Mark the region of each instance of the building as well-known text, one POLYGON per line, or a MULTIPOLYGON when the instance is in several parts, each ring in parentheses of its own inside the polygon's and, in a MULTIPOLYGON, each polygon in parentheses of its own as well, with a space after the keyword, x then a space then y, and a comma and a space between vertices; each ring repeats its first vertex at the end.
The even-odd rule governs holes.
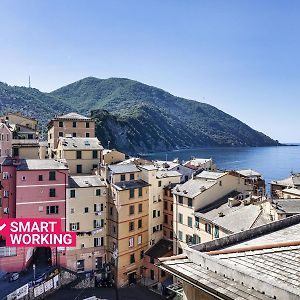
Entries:
POLYGON ((118 287, 139 281, 143 273, 143 260, 145 251, 148 249, 148 230, 149 184, 141 179, 141 171, 134 165, 126 164, 128 165, 111 165, 107 167, 107 177, 110 184, 109 193, 109 203, 108 216, 109 258, 112 265, 113 275, 118 287))
POLYGON ((19 113, 9 113, 0 118, 2 123, 5 123, 8 128, 12 133, 12 137, 11 141, 12 151, 11 155, 16 158, 27 159, 35 159, 39 158, 39 144, 38 140, 39 136, 38 129, 38 123, 35 119, 24 116, 19 113))
POLYGON ((57 160, 65 159, 67 162, 71 175, 86 174, 92 174, 93 170, 97 169, 102 162, 102 152, 103 148, 100 142, 97 138, 66 137, 68 138, 59 138, 59 142, 57 148, 57 160))
POLYGON ((195 171, 196 172, 200 172, 204 170, 207 171, 216 171, 217 169, 217 168, 212 159, 194 158, 192 158, 192 159, 182 164, 185 166, 195 171))
POLYGON ((11 157, 12 155, 12 133, 11 131, 5 123, 0 123, 0 157, 11 157))
POLYGON ((265 194, 265 181, 260 173, 250 169, 242 169, 244 170, 240 170, 236 171, 238 175, 239 175, 245 179, 245 184, 249 186, 250 188, 248 191, 253 193, 253 195, 264 196, 265 194))
POLYGON ((283 190, 282 191, 282 197, 285 199, 297 198, 298 200, 300 197, 300 188, 296 188, 290 187, 292 188, 287 188, 283 190))
POLYGON ((283 193, 282 191, 288 188, 291 188, 300 189, 300 173, 296 174, 292 174, 290 177, 280 180, 273 180, 271 183, 271 194, 272 198, 283 198, 283 193))
POLYGON ((69 137, 94 138, 95 136, 95 120, 91 118, 72 112, 61 116, 57 116, 51 120, 48 124, 48 147, 49 157, 53 159, 56 155, 56 151, 58 143, 60 137, 69 137))
POLYGON ((265 214, 269 216, 270 221, 275 221, 283 219, 300 213, 300 198, 295 198, 297 199, 269 199, 271 200, 265 202, 264 204, 264 208, 265 214))
POLYGON ((125 153, 123 153, 115 149, 104 149, 102 153, 103 155, 102 159, 103 163, 103 164, 108 165, 118 163, 123 161, 127 158, 126 157, 125 153))
POLYGON ((298 234, 300 227, 300 214, 288 218, 224 237, 210 242, 199 244, 187 249, 185 254, 159 259, 161 269, 178 279, 176 283, 168 287, 178 294, 178 298, 186 300, 238 299, 243 300, 251 299, 255 300, 284 299, 295 300, 300 298, 300 277, 299 273, 300 263, 298 258, 300 254, 300 245, 298 234))
MULTIPOLYGON (((62 229, 65 230, 66 213, 65 209, 66 205, 66 190, 68 183, 68 169, 64 164, 57 161, 48 159, 44 160, 34 159, 11 160, 7 159, 2 164, 2 168, 6 173, 1 173, 5 178, 5 184, 4 193, 8 189, 9 198, 8 199, 8 217, 19 218, 57 218, 61 220, 62 229)), ((6 254, 0 258, 0 269, 6 271, 20 271, 26 269, 31 262, 34 252, 37 250, 33 248, 17 248, 11 251, 9 247, 3 247, 2 252, 6 254)), ((65 257, 62 252, 60 255, 55 248, 49 249, 45 252, 52 260, 54 264, 58 263, 63 265, 65 257)))
POLYGON ((174 237, 173 230, 173 218, 174 220, 173 211, 173 194, 172 192, 173 188, 178 184, 176 183, 171 183, 164 187, 163 204, 163 238, 169 240, 173 241, 173 235, 174 237))
POLYGON ((163 238, 164 234, 163 228, 163 224, 166 217, 163 212, 164 210, 164 187, 165 187, 173 183, 180 183, 181 178, 181 174, 176 171, 160 170, 153 165, 142 165, 137 167, 141 170, 143 180, 144 179, 150 186, 149 189, 149 226, 148 230, 149 238, 149 246, 151 246, 163 238))
POLYGON ((173 217, 174 235, 174 250, 175 254, 180 254, 187 245, 191 243, 195 244, 209 240, 213 237, 212 235, 210 226, 204 224, 205 228, 200 227, 198 231, 195 232, 196 222, 195 213, 200 210, 225 197, 226 202, 228 197, 232 196, 232 193, 239 192, 243 193, 249 187, 245 184, 245 180, 239 176, 237 176, 235 172, 217 172, 203 171, 192 179, 180 185, 177 185, 173 190, 174 199, 173 208, 174 213, 173 217), (206 232, 210 234, 201 236, 199 235, 203 232, 206 232))
POLYGON ((48 145, 47 141, 40 141, 39 144, 39 159, 45 159, 49 158, 48 155, 48 145))
POLYGON ((76 249, 69 249, 66 253, 66 267, 72 270, 80 272, 84 271, 99 270, 102 268, 103 264, 107 262, 106 256, 107 234, 106 236, 107 226, 107 183, 97 175, 89 175, 87 176, 69 176, 69 185, 67 191, 66 216, 67 230, 72 231, 76 231, 77 235, 77 244, 76 249))
MULTIPOLYGON (((170 276, 165 271, 161 270, 157 267, 158 259, 162 257, 167 257, 172 256, 173 252, 173 245, 172 241, 164 239, 158 240, 158 242, 145 252, 144 263, 144 270, 142 278, 142 283, 147 286, 151 286, 152 289, 155 289, 162 293, 162 289, 164 284, 170 276)), ((171 279, 167 282, 172 281, 171 279)))

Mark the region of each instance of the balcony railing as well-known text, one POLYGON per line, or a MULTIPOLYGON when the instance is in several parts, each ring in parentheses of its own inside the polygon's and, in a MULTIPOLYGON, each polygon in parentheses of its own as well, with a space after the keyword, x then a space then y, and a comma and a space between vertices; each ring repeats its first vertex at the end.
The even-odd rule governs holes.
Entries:
POLYGON ((5 257, 16 256, 17 254, 17 248, 15 247, 0 247, 0 257, 5 257))

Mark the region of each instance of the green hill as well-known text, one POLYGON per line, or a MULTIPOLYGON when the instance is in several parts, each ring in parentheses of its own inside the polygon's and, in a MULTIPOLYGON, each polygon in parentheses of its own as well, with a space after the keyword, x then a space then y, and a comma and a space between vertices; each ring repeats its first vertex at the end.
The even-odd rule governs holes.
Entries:
POLYGON ((132 80, 120 78, 99 79, 88 77, 49 93, 43 93, 35 89, 30 89, 22 87, 11 87, 4 84, 0 84, 0 97, 1 111, 10 109, 22 111, 34 117, 38 117, 43 124, 55 114, 73 111, 89 115, 91 111, 97 122, 97 135, 104 145, 111 140, 111 146, 132 153, 165 150, 188 147, 205 146, 265 146, 278 145, 278 142, 255 130, 233 117, 210 105, 174 96, 163 90, 132 80))

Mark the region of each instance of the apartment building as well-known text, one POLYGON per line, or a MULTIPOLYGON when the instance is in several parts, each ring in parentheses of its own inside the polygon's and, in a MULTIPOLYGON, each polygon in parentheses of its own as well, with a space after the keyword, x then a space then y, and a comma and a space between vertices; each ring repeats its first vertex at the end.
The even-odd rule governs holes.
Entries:
POLYGON ((163 238, 169 240, 173 241, 173 235, 174 237, 173 230, 173 191, 172 193, 173 188, 178 184, 176 183, 170 183, 170 184, 164 187, 163 204, 163 238))
POLYGON ((279 180, 275 180, 271 181, 270 187, 271 189, 271 197, 274 198, 283 198, 283 190, 290 188, 300 189, 300 173, 296 174, 293 174, 287 178, 286 178, 279 180))
POLYGON ((11 131, 6 124, 7 123, 0 123, 0 157, 11 157, 12 155, 12 133, 11 131))
POLYGON ((103 155, 102 160, 104 165, 106 165, 115 164, 120 162, 125 161, 126 157, 125 153, 123 153, 115 149, 104 149, 102 153, 103 155))
POLYGON ((57 160, 66 159, 71 175, 86 174, 91 174, 94 170, 98 168, 102 161, 102 152, 103 148, 100 142, 97 138, 66 137, 68 138, 59 138, 57 149, 57 160))
POLYGON ((140 280, 143 273, 143 260, 145 251, 148 249, 148 226, 149 188, 149 184, 141 179, 141 171, 134 165, 129 164, 125 165, 110 165, 107 169, 107 175, 110 185, 109 194, 110 192, 109 201, 108 216, 109 258, 113 266, 113 275, 119 287, 128 284, 136 282, 140 280))
POLYGON ((196 222, 195 213, 199 210, 225 197, 229 196, 234 192, 243 192, 248 189, 245 184, 245 180, 239 176, 237 176, 235 172, 216 172, 204 171, 182 185, 178 185, 173 189, 174 199, 173 208, 174 214, 173 218, 174 228, 174 254, 180 254, 187 245, 191 243, 195 244, 213 239, 212 238, 210 225, 205 223, 203 228, 199 225, 199 231, 195 233, 195 228, 196 222), (200 234, 204 232, 210 233, 202 235, 200 234))
POLYGON ((183 166, 187 167, 197 172, 198 171, 200 172, 204 170, 209 171, 216 171, 217 169, 216 165, 211 158, 207 159, 201 158, 192 158, 192 159, 183 163, 183 166))
POLYGON ((265 181, 260 173, 254 170, 250 169, 245 169, 241 170, 237 170, 236 172, 237 174, 245 179, 245 184, 248 185, 249 189, 247 190, 250 192, 254 195, 260 196, 264 196, 265 194, 266 189, 265 186, 265 181))
POLYGON ((72 137, 91 138, 95 138, 95 123, 94 119, 72 112, 61 116, 57 116, 51 120, 48 124, 48 154, 50 158, 56 158, 56 151, 58 143, 60 137, 66 137, 70 136, 72 137))
POLYGON ((294 198, 299 199, 300 197, 300 188, 296 188, 290 187, 292 188, 287 188, 282 190, 282 195, 283 199, 296 199, 294 198))
POLYGON ((181 174, 176 171, 168 171, 166 170, 162 171, 153 165, 141 165, 137 167, 141 170, 143 179, 150 185, 149 190, 149 226, 148 230, 149 238, 149 246, 153 246, 157 242, 163 238, 164 234, 163 228, 163 224, 165 219, 164 210, 164 188, 170 184, 175 183, 180 183, 181 178, 181 174))
POLYGON ((37 126, 38 126, 37 120, 24 116, 19 113, 8 113, 0 118, 2 123, 5 123, 8 128, 12 133, 12 137, 11 141, 12 151, 11 155, 16 158, 27 159, 35 159, 39 158, 39 143, 38 139, 39 135, 37 126))
MULTIPOLYGON (((62 229, 65 230, 66 212, 65 213, 66 201, 66 190, 68 183, 68 169, 65 164, 59 162, 54 160, 25 159, 17 160, 7 159, 2 163, 2 167, 5 185, 4 192, 8 189, 9 198, 8 207, 8 216, 19 218, 57 218, 61 220, 62 229)), ((3 247, 2 252, 6 254, 0 258, 0 266, 2 271, 20 271, 26 269, 31 262, 35 249, 29 248, 19 247, 12 251, 7 247, 3 247)), ((54 264, 56 264, 56 257, 60 264, 64 265, 65 255, 56 253, 57 249, 53 248, 46 253, 51 257, 54 264)))
POLYGON ((70 176, 67 192, 66 215, 66 227, 68 231, 75 231, 77 234, 77 244, 76 248, 70 248, 66 253, 66 266, 70 269, 79 272, 95 270, 100 270, 107 261, 106 256, 107 234, 107 186, 106 181, 102 180, 99 175, 90 175, 86 176, 70 176))

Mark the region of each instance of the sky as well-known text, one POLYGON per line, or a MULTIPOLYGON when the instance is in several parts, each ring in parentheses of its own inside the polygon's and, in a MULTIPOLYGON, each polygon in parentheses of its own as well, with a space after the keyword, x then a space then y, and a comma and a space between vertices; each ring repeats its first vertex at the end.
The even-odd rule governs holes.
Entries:
POLYGON ((283 142, 300 142, 300 38, 300 1, 284 0, 148 0, 63 0, 0 0, 0 81, 13 85, 27 86, 30 74, 32 87, 48 92, 88 76, 101 78, 124 77, 137 80, 163 89, 175 95, 211 104, 241 120, 255 129, 283 142))

